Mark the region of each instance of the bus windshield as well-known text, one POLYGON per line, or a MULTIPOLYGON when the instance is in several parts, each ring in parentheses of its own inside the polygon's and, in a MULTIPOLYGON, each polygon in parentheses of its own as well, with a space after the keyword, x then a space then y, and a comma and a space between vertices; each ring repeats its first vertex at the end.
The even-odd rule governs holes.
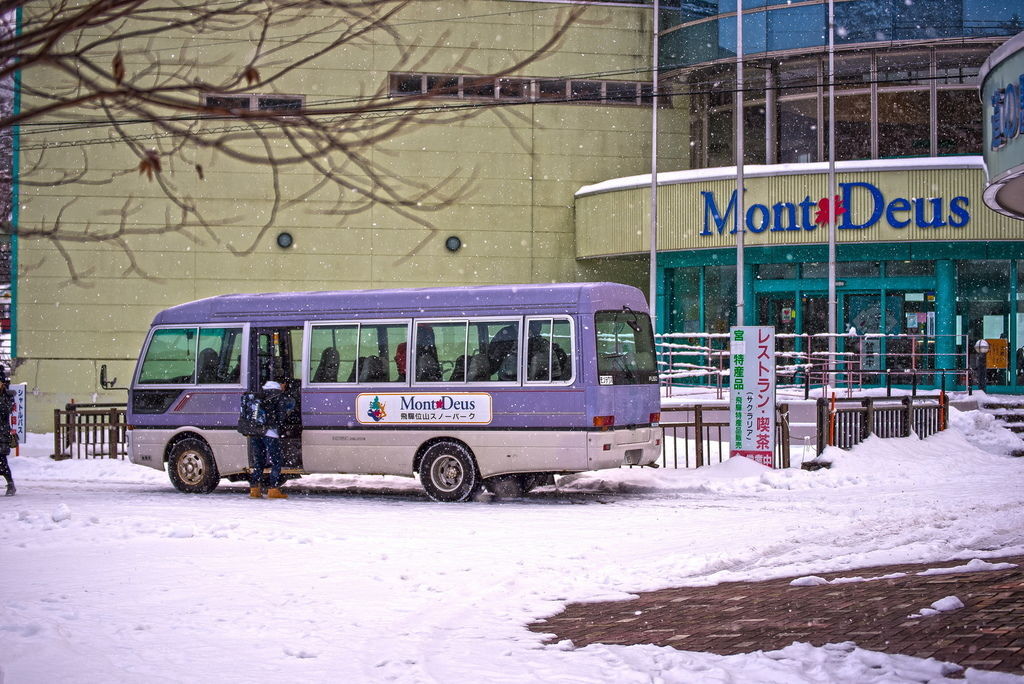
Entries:
POLYGON ((625 308, 618 311, 603 311, 596 314, 597 349, 598 353, 598 373, 601 384, 628 385, 658 383, 654 342, 650 318, 647 314, 625 308))

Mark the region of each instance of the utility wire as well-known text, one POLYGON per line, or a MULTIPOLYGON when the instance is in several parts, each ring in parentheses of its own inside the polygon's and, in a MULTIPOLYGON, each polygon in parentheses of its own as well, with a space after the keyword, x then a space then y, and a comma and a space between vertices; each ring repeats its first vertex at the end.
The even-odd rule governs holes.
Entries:
MULTIPOLYGON (((454 103, 450 99, 443 104, 425 105, 406 107, 384 104, 378 109, 369 109, 360 113, 341 114, 331 111, 320 113, 314 108, 306 108, 294 113, 306 117, 330 117, 320 120, 325 124, 343 121, 366 120, 401 116, 454 113, 478 109, 488 109, 534 105, 597 103, 616 104, 617 98, 566 97, 536 100, 477 100, 454 103)), ((71 141, 48 140, 44 143, 21 145, 19 149, 32 150, 53 147, 72 147, 115 142, 122 140, 143 141, 180 137, 180 134, 165 132, 71 141)), ((46 126, 50 127, 31 130, 22 130, 21 138, 47 134, 71 132, 112 125, 110 120, 94 120, 59 124, 45 123, 21 124, 21 126, 46 126)), ((187 122, 236 120, 236 116, 199 115, 116 120, 117 125, 150 124, 160 121, 187 122)), ((265 121, 255 117, 247 123, 213 128, 202 131, 202 136, 267 129, 282 126, 280 121, 265 121)), ((686 96, 714 94, 735 94, 739 89, 717 86, 692 89, 659 89, 659 96, 686 96)), ((875 84, 893 85, 917 83, 950 78, 944 75, 891 79, 878 79, 858 81, 846 85, 866 87, 875 84)), ((804 89, 825 86, 823 82, 815 81, 789 85, 775 85, 770 90, 804 89)), ((744 93, 766 91, 764 87, 742 88, 744 93)), ((623 103, 636 101, 633 97, 618 99, 623 103)), ((977 85, 958 83, 953 85, 971 88, 977 85)), ((273 116, 273 111, 266 111, 267 116, 273 116)))

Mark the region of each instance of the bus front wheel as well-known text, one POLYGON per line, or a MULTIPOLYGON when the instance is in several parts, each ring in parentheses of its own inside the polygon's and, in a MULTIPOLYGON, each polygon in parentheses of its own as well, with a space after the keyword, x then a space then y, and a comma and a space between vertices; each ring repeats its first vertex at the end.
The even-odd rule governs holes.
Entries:
POLYGON ((209 493, 217 487, 220 478, 218 470, 212 454, 208 446, 204 441, 194 438, 188 438, 175 443, 171 449, 168 461, 168 471, 172 484, 179 490, 186 493, 209 493))
POLYGON ((440 502, 461 502, 470 499, 479 487, 479 477, 473 457, 468 448, 457 442, 446 441, 436 443, 427 448, 423 456, 419 471, 421 483, 431 499, 440 502))

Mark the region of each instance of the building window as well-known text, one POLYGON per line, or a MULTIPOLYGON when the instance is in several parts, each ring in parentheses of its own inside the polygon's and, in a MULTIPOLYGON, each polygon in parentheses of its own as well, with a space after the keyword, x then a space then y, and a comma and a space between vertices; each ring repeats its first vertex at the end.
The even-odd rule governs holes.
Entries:
POLYGON ((297 111, 302 109, 303 103, 302 98, 296 97, 270 95, 272 96, 256 96, 256 109, 259 111, 297 111))
POLYGON ((208 94, 203 96, 203 105, 209 108, 224 109, 230 112, 250 111, 267 112, 290 111, 300 111, 304 106, 304 96, 269 94, 208 94))
POLYGON ((982 120, 982 106, 975 90, 970 90, 940 90, 937 94, 937 139, 938 155, 977 154, 982 147, 982 132, 979 126, 965 126, 964 122, 982 120))
POLYGON ((531 83, 529 79, 506 78, 498 78, 498 98, 504 100, 515 100, 520 101, 530 99, 531 87, 531 83))
POLYGON ((392 96, 399 95, 413 95, 423 93, 423 76, 418 74, 392 74, 390 84, 390 92, 392 96))
POLYGON ((471 77, 465 77, 464 82, 463 93, 466 98, 473 98, 494 99, 496 90, 496 85, 494 79, 488 78, 481 78, 475 79, 471 77))
POLYGON ((250 98, 247 96, 228 96, 208 95, 204 97, 204 106, 211 108, 222 109, 230 111, 248 111, 250 108, 250 98))
POLYGON ((598 81, 582 80, 572 80, 570 90, 570 99, 575 100, 582 100, 594 102, 602 101, 602 91, 603 93, 602 83, 598 81))
POLYGON ((429 75, 426 77, 427 93, 433 95, 445 97, 460 97, 459 80, 459 76, 439 75, 429 75))
POLYGON ((572 102, 613 105, 641 106, 650 105, 652 101, 652 86, 649 82, 576 79, 493 77, 466 75, 399 73, 391 73, 389 77, 389 93, 391 97, 426 96, 441 99, 461 99, 478 100, 572 102))
MULTIPOLYGON (((927 47, 863 49, 835 55, 836 160, 920 157, 980 153, 982 113, 977 93, 979 67, 998 43, 988 42, 974 46, 927 47)), ((821 54, 811 56, 753 60, 745 67, 744 104, 745 162, 753 164, 802 163, 828 160, 828 117, 827 58, 821 54)), ((690 91, 691 129, 696 144, 691 145, 691 167, 698 168, 734 165, 735 66, 724 63, 689 70, 666 82, 663 89, 690 91)))

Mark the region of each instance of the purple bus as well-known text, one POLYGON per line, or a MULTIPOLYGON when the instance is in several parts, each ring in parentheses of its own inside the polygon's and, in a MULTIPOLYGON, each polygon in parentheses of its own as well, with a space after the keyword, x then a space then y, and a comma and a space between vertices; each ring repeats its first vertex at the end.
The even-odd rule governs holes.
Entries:
POLYGON ((155 315, 128 392, 129 452, 131 462, 167 470, 173 485, 183 492, 210 493, 223 477, 236 482, 249 476, 248 440, 236 431, 241 395, 271 379, 284 379, 289 416, 283 435, 286 477, 320 472, 418 476, 429 497, 438 501, 465 501, 482 485, 493 491, 524 493, 559 474, 653 463, 661 455, 660 402, 653 333, 644 297, 637 288, 611 283, 568 284, 222 295, 175 306, 155 315))

